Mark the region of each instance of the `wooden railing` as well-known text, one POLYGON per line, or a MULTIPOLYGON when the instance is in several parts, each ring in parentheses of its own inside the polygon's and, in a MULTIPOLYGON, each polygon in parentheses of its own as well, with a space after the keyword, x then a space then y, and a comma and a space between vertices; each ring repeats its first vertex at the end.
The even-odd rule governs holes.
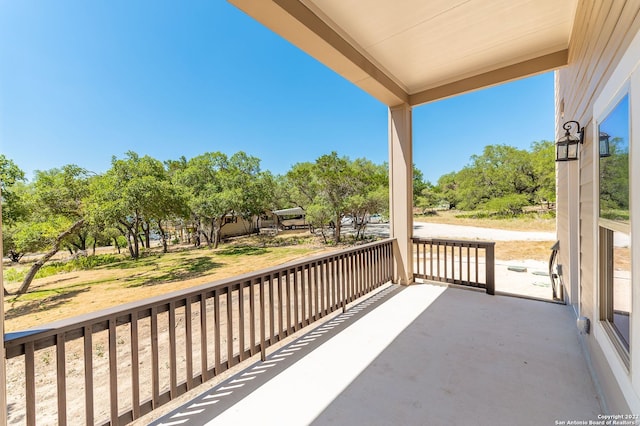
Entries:
POLYGON ((14 389, 19 381, 21 392, 10 392, 8 406, 9 423, 44 424, 123 424, 132 421, 254 355, 260 354, 264 360, 266 348, 306 326, 390 281, 393 273, 393 240, 385 240, 268 269, 66 320, 18 333, 9 333, 5 337, 8 379, 14 389))
POLYGON ((494 242, 438 239, 413 238, 414 254, 414 277, 423 279, 450 283, 474 287, 484 288, 488 294, 495 295, 495 273, 494 242))

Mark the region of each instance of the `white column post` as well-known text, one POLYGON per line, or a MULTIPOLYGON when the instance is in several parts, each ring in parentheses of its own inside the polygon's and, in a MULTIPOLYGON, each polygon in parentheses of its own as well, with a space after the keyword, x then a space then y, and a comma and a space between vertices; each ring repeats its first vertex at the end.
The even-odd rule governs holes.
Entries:
POLYGON ((413 235, 413 175, 412 148, 412 108, 408 105, 405 104, 389 108, 389 167, 390 209, 390 236, 398 241, 395 250, 396 267, 394 275, 394 282, 405 285, 411 284, 413 280, 413 264, 412 243, 411 239, 413 235))

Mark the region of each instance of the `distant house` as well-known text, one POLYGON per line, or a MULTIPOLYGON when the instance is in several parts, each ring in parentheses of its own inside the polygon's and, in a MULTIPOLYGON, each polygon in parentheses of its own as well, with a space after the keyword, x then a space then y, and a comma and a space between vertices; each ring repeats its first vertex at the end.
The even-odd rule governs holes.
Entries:
POLYGON ((240 216, 233 214, 227 214, 223 219, 223 225, 221 229, 221 237, 224 238, 250 234, 256 231, 257 228, 255 220, 247 220, 240 216))
MULTIPOLYGON (((221 238, 226 238, 243 235, 247 235, 255 232, 258 228, 258 219, 256 216, 251 220, 247 220, 232 213, 226 215, 223 219, 223 224, 221 230, 221 238)), ((183 243, 189 243, 194 241, 195 237, 195 231, 196 227, 193 223, 177 221, 168 225, 167 230, 170 239, 174 239, 183 243)))
POLYGON ((306 214, 303 208, 299 207, 295 207, 293 208, 284 209, 278 210, 274 210, 272 213, 276 216, 277 220, 277 226, 285 229, 289 229, 304 228, 309 226, 309 224, 306 220, 306 214))

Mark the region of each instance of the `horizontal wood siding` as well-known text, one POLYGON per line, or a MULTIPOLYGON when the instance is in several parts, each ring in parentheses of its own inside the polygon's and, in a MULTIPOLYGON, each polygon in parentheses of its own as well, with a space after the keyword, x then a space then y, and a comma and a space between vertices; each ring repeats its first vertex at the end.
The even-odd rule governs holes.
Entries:
POLYGON ((254 231, 255 227, 252 221, 248 221, 238 216, 236 223, 228 223, 223 225, 221 229, 221 234, 222 238, 248 234, 254 231))
POLYGON ((640 24, 638 13, 640 9, 640 1, 622 1, 605 2, 591 1, 580 1, 577 13, 578 17, 584 16, 589 20, 585 22, 577 22, 573 32, 569 52, 569 66, 560 71, 561 85, 561 94, 565 100, 565 120, 576 119, 585 124, 591 120, 592 116, 593 103, 610 77, 612 72, 639 28, 640 24))
MULTIPOLYGON (((579 242, 581 263, 580 268, 580 284, 581 297, 583 305, 582 315, 587 315, 589 318, 596 319, 596 313, 593 304, 595 287, 598 283, 595 279, 595 260, 593 257, 593 248, 597 241, 593 232, 594 220, 593 207, 595 201, 593 195, 594 185, 593 166, 593 148, 594 138, 590 137, 585 142, 581 151, 580 164, 580 191, 579 195, 580 205, 580 222, 579 226, 580 234, 579 242)), ((591 120, 584 128, 591 128, 591 120)))
MULTIPOLYGON (((580 174, 580 262, 581 310, 583 314, 595 319, 593 301, 596 283, 593 252, 596 239, 594 235, 593 192, 597 180, 593 175, 593 159, 589 157, 595 139, 592 131, 593 117, 593 105, 631 41, 640 28, 640 1, 636 0, 606 2, 591 0, 579 2, 569 50, 569 65, 558 72, 557 102, 563 101, 564 117, 558 117, 557 130, 565 120, 576 120, 586 127, 585 144, 581 149, 580 174)), ((563 191, 563 187, 566 183, 566 164, 560 164, 558 175, 558 234, 561 241, 561 247, 568 247, 568 241, 563 243, 563 239, 568 237, 568 217, 563 211, 567 208, 561 200, 567 195, 563 191)), ((568 256, 565 252, 560 256, 568 256)))
MULTIPOLYGON (((575 21, 569 48, 569 65, 556 73, 557 137, 561 136, 560 126, 567 120, 578 120, 585 128, 585 143, 580 152, 579 188, 573 190, 579 190, 579 258, 581 298, 580 314, 597 321, 599 316, 594 305, 594 298, 597 287, 595 248, 597 241, 594 231, 597 218, 594 214, 594 191, 597 187, 598 179, 594 174, 593 144, 597 142, 593 129, 594 118, 593 113, 594 104, 634 37, 640 29, 640 0, 617 0, 613 1, 581 0, 578 4, 575 21)), ((569 218, 565 210, 569 207, 561 200, 567 196, 565 188, 568 163, 558 163, 558 233, 561 249, 569 246, 569 218)), ((592 334, 587 336, 587 342, 595 364, 595 369, 603 389, 613 389, 617 387, 608 366, 602 357, 602 353, 592 334)), ((623 412, 622 401, 615 392, 606 392, 606 404, 623 412)), ((568 253, 562 253, 560 262, 568 261, 568 253)))

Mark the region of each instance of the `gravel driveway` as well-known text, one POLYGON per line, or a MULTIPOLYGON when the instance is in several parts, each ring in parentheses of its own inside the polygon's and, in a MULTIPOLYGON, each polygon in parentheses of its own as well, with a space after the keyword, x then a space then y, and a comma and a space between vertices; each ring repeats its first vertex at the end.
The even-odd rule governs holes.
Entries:
MULTIPOLYGON (((466 226, 443 224, 419 222, 414 222, 414 230, 413 235, 418 237, 427 238, 471 239, 494 241, 556 241, 556 234, 552 232, 538 232, 518 231, 494 229, 466 226)), ((366 230, 367 233, 383 236, 389 236, 389 224, 368 224, 366 230)))

